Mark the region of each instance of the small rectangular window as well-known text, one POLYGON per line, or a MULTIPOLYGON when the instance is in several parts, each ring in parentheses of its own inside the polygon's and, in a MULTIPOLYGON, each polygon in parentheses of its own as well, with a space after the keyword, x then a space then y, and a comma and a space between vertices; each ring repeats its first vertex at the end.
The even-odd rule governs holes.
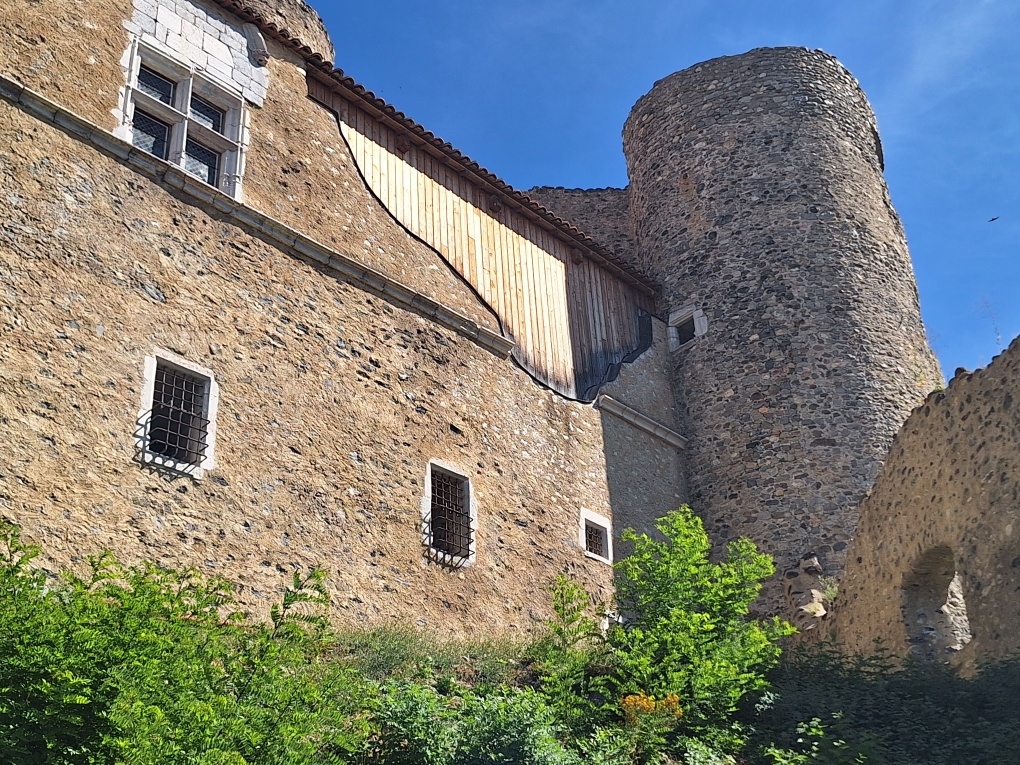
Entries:
POLYGON ((677 343, 682 346, 694 339, 696 335, 695 330, 695 321, 693 315, 675 327, 677 335, 677 343))
POLYGON ((608 550, 607 535, 605 528, 586 520, 585 527, 586 551, 600 558, 606 558, 608 550))
POLYGON ((444 565, 459 567, 469 565, 473 560, 475 552, 475 519, 471 493, 471 483, 467 477, 430 462, 426 471, 425 494, 422 505, 422 540, 431 559, 444 565))
POLYGON ((611 529, 611 523, 609 519, 582 507, 580 519, 580 534, 579 543, 586 556, 611 564, 613 559, 611 529))
POLYGON ((146 466, 201 478, 205 471, 215 467, 215 419, 218 406, 218 387, 211 371, 198 366, 172 353, 157 350, 154 355, 145 358, 141 407, 138 417, 136 435, 136 459, 146 466))
POLYGON ((153 392, 153 403, 149 429, 148 449, 178 462, 196 465, 201 462, 207 447, 208 421, 205 415, 208 392, 208 380, 185 372, 165 364, 157 363, 156 374, 153 392))
POLYGON ((136 108, 133 118, 132 144, 136 147, 165 160, 168 158, 171 126, 141 111, 136 108))
POLYGON ((176 83, 144 66, 140 66, 138 76, 138 89, 155 99, 167 105, 173 105, 176 88, 176 83))
POLYGON ((465 492, 466 480, 433 467, 432 472, 431 517, 432 547, 456 557, 465 557, 470 553, 471 539, 470 516, 465 504, 465 492))
POLYGON ((224 132, 223 127, 225 112, 212 104, 196 96, 192 96, 191 101, 191 116, 194 121, 220 134, 224 132))
POLYGON ((211 185, 217 185, 219 161, 219 154, 189 138, 185 145, 185 169, 211 185))

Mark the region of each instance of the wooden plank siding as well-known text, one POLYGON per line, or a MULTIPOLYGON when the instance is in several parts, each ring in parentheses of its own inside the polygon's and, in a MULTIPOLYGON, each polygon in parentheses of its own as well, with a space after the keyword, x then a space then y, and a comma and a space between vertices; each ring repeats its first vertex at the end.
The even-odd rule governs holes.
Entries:
POLYGON ((512 207, 496 192, 470 173, 405 136, 402 143, 395 127, 365 111, 360 105, 310 79, 309 95, 337 113, 340 130, 370 190, 404 228, 436 250, 498 315, 505 333, 517 343, 512 355, 535 379, 566 396, 590 402, 612 367, 641 348, 640 313, 651 310, 651 299, 594 261, 579 254, 568 236, 512 207))

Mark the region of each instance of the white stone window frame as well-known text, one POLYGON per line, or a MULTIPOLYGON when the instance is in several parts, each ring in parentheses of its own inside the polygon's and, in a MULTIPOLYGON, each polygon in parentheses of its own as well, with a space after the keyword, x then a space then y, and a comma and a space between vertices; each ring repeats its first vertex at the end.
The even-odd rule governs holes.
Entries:
POLYGON ((579 545, 585 556, 609 565, 613 565, 613 544, 612 521, 605 516, 585 508, 581 508, 579 519, 579 545), (607 554, 606 556, 601 556, 588 550, 587 543, 587 528, 589 524, 600 528, 604 535, 604 544, 607 554))
POLYGON ((156 348, 151 355, 145 356, 143 369, 141 407, 136 422, 136 454, 138 461, 145 465, 202 480, 206 473, 216 467, 216 422, 218 410, 219 390, 213 371, 192 362, 172 352, 156 348), (152 414, 157 366, 165 365, 206 380, 204 411, 203 415, 208 422, 205 451, 201 462, 197 464, 182 462, 152 451, 148 447, 150 418, 152 414))
POLYGON ((136 107, 171 126, 167 161, 185 169, 185 147, 189 137, 217 154, 220 159, 215 187, 237 200, 242 199, 242 184, 248 140, 248 116, 243 97, 235 88, 212 77, 209 73, 187 65, 150 43, 135 38, 132 42, 126 58, 127 84, 123 91, 120 113, 122 123, 116 132, 119 137, 133 143, 133 120, 136 107), (139 70, 143 66, 173 82, 175 86, 173 105, 168 105, 146 93, 138 87, 139 70), (191 117, 191 95, 196 96, 224 111, 223 132, 219 134, 191 117))
POLYGON ((668 334, 669 350, 675 352, 689 347, 701 336, 707 333, 708 325, 708 319, 703 311, 692 304, 674 310, 670 312, 667 330, 668 334), (680 343, 679 327, 690 320, 694 322, 694 338, 684 343, 680 343))
POLYGON ((427 549, 429 558, 441 565, 453 568, 467 568, 476 561, 478 526, 478 509, 472 480, 466 472, 441 460, 434 459, 427 462, 424 480, 424 488, 421 504, 421 544, 427 549), (432 546, 431 516, 432 512, 432 474, 434 467, 462 482, 464 486, 464 500, 468 509, 470 537, 467 556, 457 556, 432 546))

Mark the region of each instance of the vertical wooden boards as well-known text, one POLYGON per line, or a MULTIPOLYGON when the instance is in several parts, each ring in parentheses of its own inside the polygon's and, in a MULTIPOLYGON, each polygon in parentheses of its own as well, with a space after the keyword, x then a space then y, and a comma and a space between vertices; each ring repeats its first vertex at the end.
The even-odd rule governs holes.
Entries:
POLYGON ((401 135, 386 121, 321 86, 310 87, 310 94, 333 108, 339 116, 340 129, 369 188, 390 213, 407 230, 436 250, 499 316, 505 331, 517 343, 513 353, 518 362, 541 382, 569 397, 590 399, 611 368, 640 345, 638 312, 651 306, 649 300, 613 274, 576 251, 572 241, 522 211, 496 201, 500 193, 439 151, 427 149, 423 139, 401 135))

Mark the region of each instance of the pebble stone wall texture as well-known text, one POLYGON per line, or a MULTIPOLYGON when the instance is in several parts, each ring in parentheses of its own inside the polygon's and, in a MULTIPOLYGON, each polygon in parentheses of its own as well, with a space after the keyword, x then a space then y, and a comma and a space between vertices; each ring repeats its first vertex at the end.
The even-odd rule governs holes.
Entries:
POLYGON ((334 46, 319 14, 303 0, 244 0, 239 4, 258 15, 265 21, 281 30, 289 31, 290 36, 298 39, 315 53, 319 54, 325 62, 333 62, 335 57, 334 46))
POLYGON ((1020 337, 987 367, 973 373, 959 370, 946 391, 934 392, 912 413, 894 442, 876 484, 860 507, 860 520, 826 633, 855 652, 870 652, 877 637, 896 655, 912 654, 972 670, 976 661, 1005 657, 1020 650, 1020 371, 1020 337), (958 578, 971 641, 963 642, 952 631, 961 604, 948 593, 954 573, 958 578), (949 565, 932 571, 930 561, 944 557, 949 565))
MULTIPOLYGON (((615 447, 598 411, 545 391, 514 365, 454 333, 336 279, 334 273, 286 254, 73 136, 0 101, 0 431, 0 515, 24 525, 27 538, 44 545, 50 570, 81 565, 84 557, 108 547, 129 562, 143 558, 225 576, 237 582, 241 603, 263 614, 298 566, 323 565, 329 575, 337 618, 344 622, 402 621, 449 633, 531 629, 548 612, 548 585, 559 571, 572 571, 597 597, 608 598, 611 569, 584 556, 578 542, 581 507, 612 518, 615 513, 608 454, 635 496, 681 493, 678 476, 642 469, 674 461, 676 450, 655 440, 626 437, 615 447), (215 371, 220 389, 216 467, 203 481, 168 480, 132 462, 144 356, 159 346, 215 371), (479 510, 477 560, 465 570, 447 570, 426 562, 420 539, 420 509, 426 463, 438 459, 472 477, 479 510)), ((244 182, 246 203, 498 332, 496 318, 436 254, 397 226, 363 186, 331 115, 307 99, 302 61, 270 39, 269 86, 264 106, 250 108, 252 140, 244 182)), ((0 25, 0 68, 112 133, 132 2, 18 2, 17 23, 0 25)), ((612 394, 635 406, 655 398, 668 362, 660 341, 631 376, 626 364, 612 394)))
MULTIPOLYGON (((857 504, 874 479, 891 440, 911 409, 943 379, 922 327, 914 278, 901 224, 892 207, 882 173, 881 151, 873 113, 856 80, 829 54, 799 48, 777 48, 712 60, 662 79, 634 107, 623 130, 630 177, 631 224, 640 265, 663 285, 662 312, 693 303, 708 316, 708 332, 675 355, 675 391, 689 445, 690 498, 716 540, 747 534, 776 557, 778 566, 794 568, 805 553, 815 553, 826 572, 839 571, 857 519, 857 504)), ((780 586, 768 588, 765 602, 779 608, 780 586)))
POLYGON ((621 260, 643 272, 640 263, 633 258, 633 241, 630 235, 629 214, 629 193, 627 189, 606 188, 598 189, 568 189, 560 187, 536 187, 525 192, 528 196, 575 225, 609 250, 621 260))

